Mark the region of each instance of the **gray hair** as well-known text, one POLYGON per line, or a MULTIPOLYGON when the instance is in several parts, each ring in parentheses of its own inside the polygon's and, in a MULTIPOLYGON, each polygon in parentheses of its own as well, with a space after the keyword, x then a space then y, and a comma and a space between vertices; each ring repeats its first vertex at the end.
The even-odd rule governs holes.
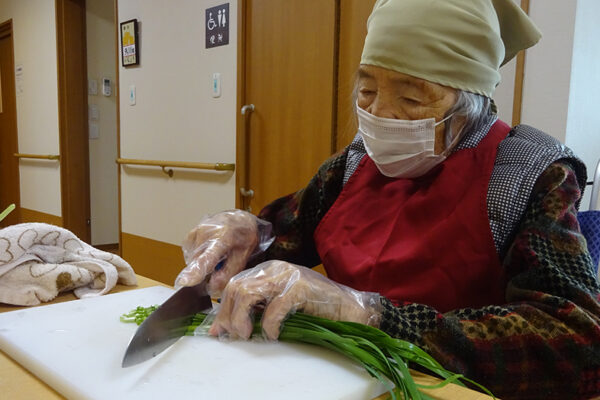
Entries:
POLYGON ((485 125, 491 112, 491 98, 470 92, 459 90, 456 103, 447 111, 446 116, 453 115, 446 124, 445 139, 447 149, 455 136, 463 133, 475 131, 485 125), (460 132, 452 132, 453 120, 458 117, 463 117, 465 122, 460 132))

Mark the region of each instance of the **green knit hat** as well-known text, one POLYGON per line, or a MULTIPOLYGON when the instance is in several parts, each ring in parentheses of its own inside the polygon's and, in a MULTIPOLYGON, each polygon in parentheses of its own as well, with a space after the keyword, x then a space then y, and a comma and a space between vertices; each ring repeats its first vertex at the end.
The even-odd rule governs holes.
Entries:
POLYGON ((362 53, 361 64, 373 65, 396 71, 443 85, 491 97, 500 80, 499 68, 514 57, 521 50, 531 47, 541 39, 541 33, 520 7, 511 0, 377 0, 367 24, 368 32, 362 53))

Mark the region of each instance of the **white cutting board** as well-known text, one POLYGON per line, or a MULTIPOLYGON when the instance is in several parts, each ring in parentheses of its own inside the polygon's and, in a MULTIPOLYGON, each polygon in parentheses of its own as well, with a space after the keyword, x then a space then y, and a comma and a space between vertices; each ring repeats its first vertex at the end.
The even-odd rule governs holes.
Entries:
POLYGON ((139 305, 146 306, 162 303, 173 293, 173 289, 157 286, 114 294, 4 313, 0 315, 0 349, 6 353, 68 399, 176 399, 187 398, 210 399, 361 399, 371 399, 384 392, 383 386, 350 360, 328 350, 309 345, 268 342, 226 342, 210 337, 184 337, 158 356, 148 361, 125 369, 121 368, 122 356, 138 325, 119 322, 119 316, 139 305))

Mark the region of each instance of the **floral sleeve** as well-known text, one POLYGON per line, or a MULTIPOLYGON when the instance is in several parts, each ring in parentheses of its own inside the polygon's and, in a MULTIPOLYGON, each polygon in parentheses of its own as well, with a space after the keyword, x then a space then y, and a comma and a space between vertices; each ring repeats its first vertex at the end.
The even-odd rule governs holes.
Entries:
POLYGON ((269 248, 262 259, 278 259, 309 267, 313 267, 321 263, 320 259, 314 244, 313 234, 321 219, 335 201, 341 191, 347 155, 347 149, 334 155, 323 164, 307 186, 297 192, 281 198, 266 206, 259 214, 259 218, 272 222, 276 237, 275 241, 269 248))
POLYGON ((461 373, 483 384, 502 399, 582 399, 600 395, 600 286, 576 218, 577 212, 574 205, 581 195, 574 171, 568 162, 555 162, 538 179, 529 206, 512 244, 504 260, 504 265, 511 278, 507 287, 507 305, 477 309, 463 309, 442 314, 427 306, 418 304, 407 304, 396 307, 387 299, 382 300, 384 307, 381 328, 392 335, 420 344, 448 369, 461 373))

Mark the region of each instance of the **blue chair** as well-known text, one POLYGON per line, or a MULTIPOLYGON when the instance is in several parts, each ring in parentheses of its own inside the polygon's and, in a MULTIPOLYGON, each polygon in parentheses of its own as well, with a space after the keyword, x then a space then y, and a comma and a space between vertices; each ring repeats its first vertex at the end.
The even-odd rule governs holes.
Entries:
POLYGON ((600 259, 600 210, 591 210, 589 211, 585 211, 578 213, 578 219, 583 236, 586 238, 588 250, 594 262, 596 274, 598 271, 598 266, 600 259))
POLYGON ((598 196, 600 188, 600 161, 599 161, 595 172, 593 182, 588 182, 588 185, 592 184, 592 190, 589 211, 579 212, 577 216, 581 231, 584 237, 586 238, 588 250, 594 262, 596 274, 598 271, 598 265, 600 261, 600 210, 595 210, 598 200, 598 196))

